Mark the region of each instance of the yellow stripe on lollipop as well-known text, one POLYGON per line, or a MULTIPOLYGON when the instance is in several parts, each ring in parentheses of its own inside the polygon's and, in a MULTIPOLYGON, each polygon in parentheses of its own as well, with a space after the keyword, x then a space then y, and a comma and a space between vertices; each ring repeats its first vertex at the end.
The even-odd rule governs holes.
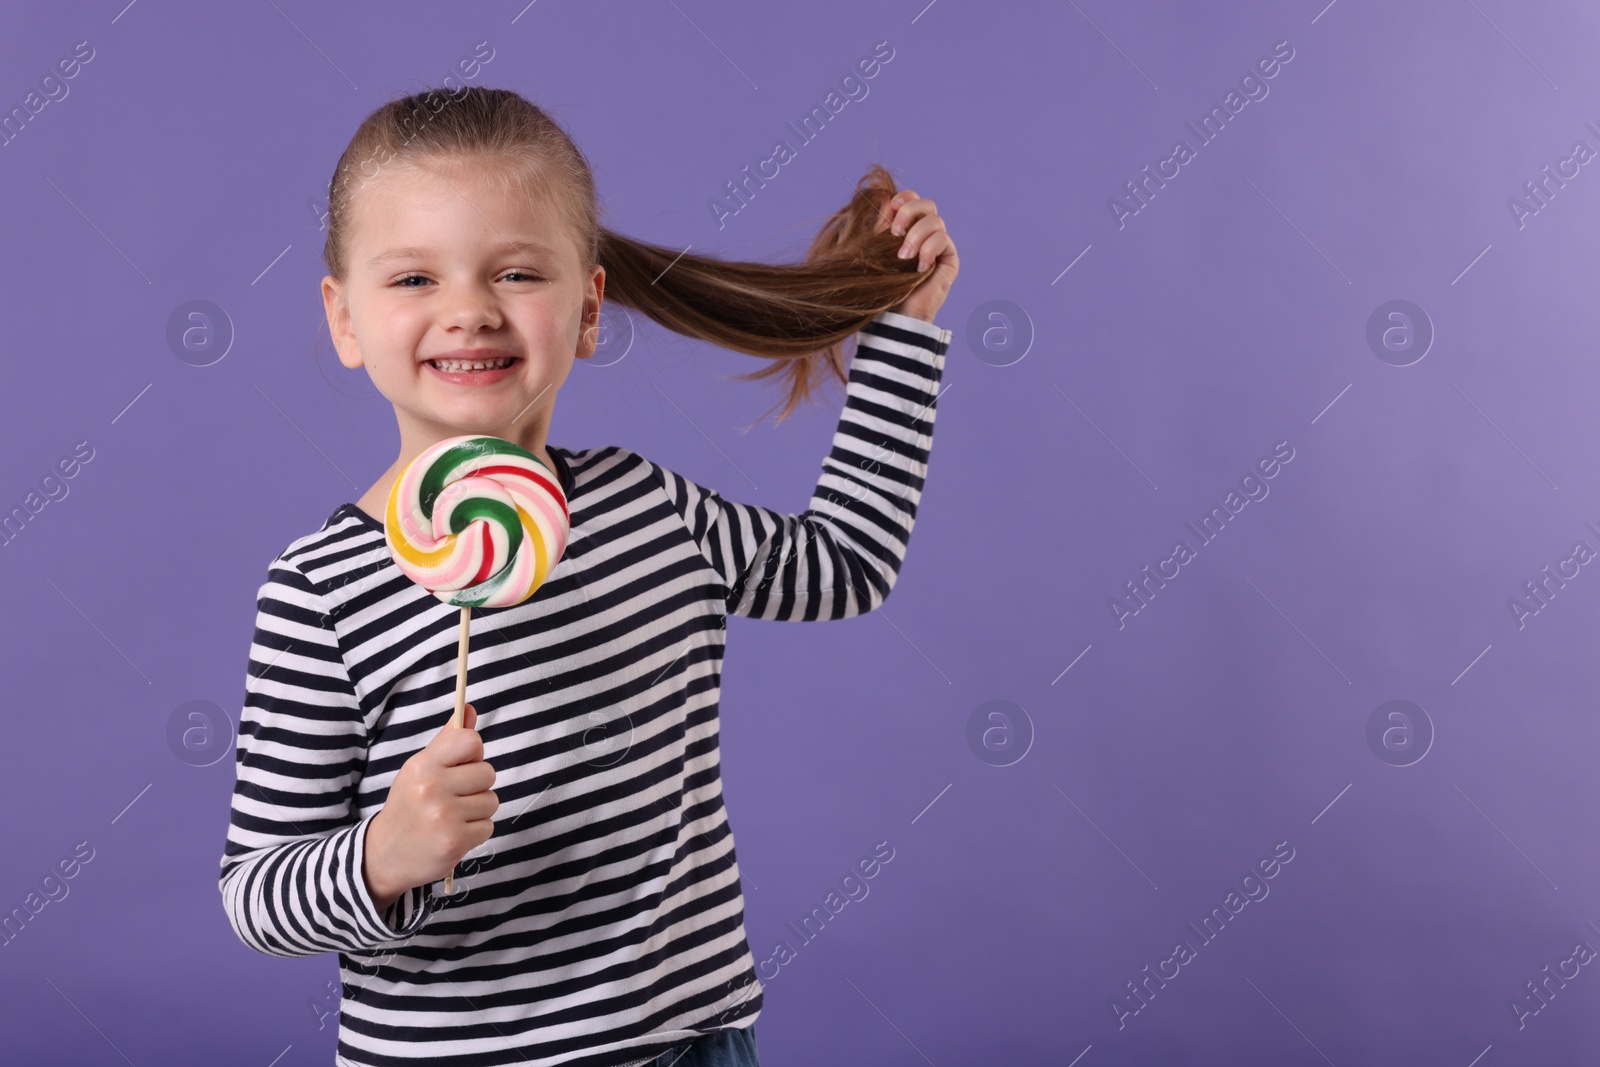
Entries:
MULTIPOLYGON (((408 562, 419 567, 434 567, 446 561, 453 552, 457 534, 446 534, 439 548, 431 552, 417 549, 405 537, 391 538, 391 544, 395 551, 408 562)), ((393 531, 400 531, 398 512, 398 503, 400 487, 403 478, 397 478, 391 489, 386 507, 386 526, 393 531)))
POLYGON ((549 570, 548 551, 543 534, 530 514, 513 501, 517 513, 525 535, 533 545, 535 552, 535 566, 532 578, 534 590, 541 585, 549 570))

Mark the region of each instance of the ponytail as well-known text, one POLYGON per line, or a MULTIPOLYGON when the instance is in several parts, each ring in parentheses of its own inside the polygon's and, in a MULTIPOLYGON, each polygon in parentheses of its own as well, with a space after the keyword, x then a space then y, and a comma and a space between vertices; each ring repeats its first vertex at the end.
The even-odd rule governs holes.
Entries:
POLYGON ((736 377, 749 380, 788 375, 788 388, 778 420, 786 418, 798 403, 812 398, 823 377, 830 375, 843 385, 847 381, 844 342, 881 312, 899 305, 934 268, 919 272, 914 261, 896 258, 902 240, 886 227, 875 233, 878 218, 898 189, 887 171, 875 163, 859 183, 849 203, 825 221, 802 263, 781 265, 720 259, 676 251, 602 230, 599 259, 606 272, 605 296, 642 313, 673 332, 771 361, 768 366, 736 377))

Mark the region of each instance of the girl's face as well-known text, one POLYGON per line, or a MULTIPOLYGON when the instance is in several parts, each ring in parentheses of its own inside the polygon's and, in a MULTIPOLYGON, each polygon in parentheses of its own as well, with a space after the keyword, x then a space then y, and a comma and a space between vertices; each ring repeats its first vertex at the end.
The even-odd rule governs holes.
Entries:
POLYGON ((347 368, 365 367, 377 389, 394 405, 402 436, 402 457, 413 456, 440 439, 466 433, 484 433, 509 439, 541 456, 557 392, 576 358, 593 356, 604 280, 603 268, 583 269, 574 240, 544 197, 508 196, 482 160, 460 164, 391 165, 357 192, 346 236, 347 280, 325 277, 322 286, 329 327, 341 361, 347 368), (509 367, 493 370, 445 369, 439 359, 478 361, 509 357, 509 367))

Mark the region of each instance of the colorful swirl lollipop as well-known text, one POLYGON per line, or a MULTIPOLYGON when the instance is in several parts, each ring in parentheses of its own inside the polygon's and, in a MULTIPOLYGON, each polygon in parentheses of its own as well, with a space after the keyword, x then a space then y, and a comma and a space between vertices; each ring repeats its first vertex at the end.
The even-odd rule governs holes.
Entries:
MULTIPOLYGON (((406 466, 391 488, 385 512, 385 540, 398 569, 442 601, 460 607, 455 705, 451 726, 464 724, 471 607, 509 607, 528 599, 546 580, 566 548, 570 525, 566 498, 557 475, 533 454, 510 441, 487 435, 465 435, 443 440, 420 453, 406 466)), ((445 877, 445 894, 453 894, 453 871, 445 877)))
POLYGON ((570 519, 559 478, 532 453, 509 441, 486 435, 465 435, 443 440, 422 452, 408 464, 391 488, 385 515, 386 543, 398 568, 445 603, 462 607, 506 607, 525 601, 540 587, 561 557, 568 538, 570 519))

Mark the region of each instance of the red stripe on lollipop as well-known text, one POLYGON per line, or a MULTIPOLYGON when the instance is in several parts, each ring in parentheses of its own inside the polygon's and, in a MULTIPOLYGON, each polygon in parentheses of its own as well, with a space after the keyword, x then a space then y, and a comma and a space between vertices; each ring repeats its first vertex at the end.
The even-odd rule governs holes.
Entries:
POLYGON ((525 479, 533 482, 541 488, 559 505, 563 515, 570 516, 565 499, 565 493, 556 483, 539 473, 520 467, 498 465, 479 468, 471 472, 473 475, 484 474, 503 474, 525 479))
POLYGON ((478 584, 487 580, 491 576, 495 553, 493 542, 489 530, 489 523, 479 520, 477 525, 480 525, 483 554, 479 570, 472 580, 471 584, 478 584))

